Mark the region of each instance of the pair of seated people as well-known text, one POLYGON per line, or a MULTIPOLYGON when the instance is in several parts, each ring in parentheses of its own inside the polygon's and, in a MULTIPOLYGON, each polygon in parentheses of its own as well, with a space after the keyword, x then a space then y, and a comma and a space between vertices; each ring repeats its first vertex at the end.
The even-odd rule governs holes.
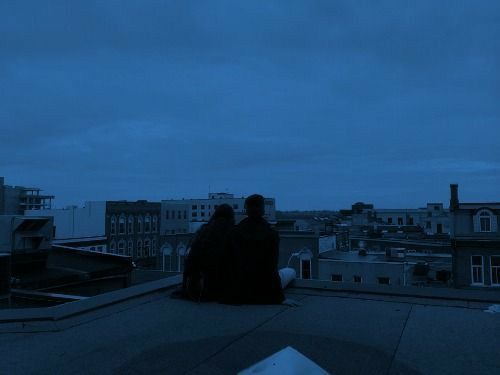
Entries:
POLYGON ((285 300, 278 269, 279 243, 279 235, 270 225, 264 217, 265 202, 263 196, 255 194, 247 198, 245 202, 245 206, 247 217, 235 226, 234 211, 228 204, 219 205, 209 222, 202 227, 196 234, 191 244, 191 249, 186 258, 182 289, 180 293, 185 297, 198 301, 211 300, 232 304, 280 304, 285 300))

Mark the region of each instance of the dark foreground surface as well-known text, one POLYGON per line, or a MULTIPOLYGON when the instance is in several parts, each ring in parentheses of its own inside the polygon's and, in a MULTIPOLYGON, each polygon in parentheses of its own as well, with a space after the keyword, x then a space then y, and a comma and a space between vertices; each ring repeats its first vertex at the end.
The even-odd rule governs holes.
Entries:
POLYGON ((298 289, 291 289, 287 295, 303 303, 298 307, 270 306, 228 306, 216 304, 197 304, 169 298, 165 292, 152 294, 57 322, 36 322, 31 334, 28 322, 25 333, 9 333, 9 326, 0 324, 1 374, 156 374, 233 374, 287 346, 292 346, 333 374, 500 374, 500 314, 485 314, 486 304, 385 296, 372 296, 298 289))

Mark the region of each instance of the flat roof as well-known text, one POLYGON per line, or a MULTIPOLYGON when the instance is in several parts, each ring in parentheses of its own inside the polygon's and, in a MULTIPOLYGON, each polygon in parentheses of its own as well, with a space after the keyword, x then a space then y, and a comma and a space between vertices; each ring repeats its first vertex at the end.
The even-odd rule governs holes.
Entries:
POLYGON ((486 303, 391 296, 364 295, 359 293, 340 293, 316 289, 292 288, 287 291, 287 296, 299 302, 299 307, 275 306, 231 306, 214 303, 198 303, 171 299, 166 291, 115 304, 61 321, 23 323, 24 334, 8 333, 15 327, 0 325, 0 357, 3 372, 11 373, 141 373, 234 374, 286 347, 291 346, 329 372, 335 374, 348 374, 497 373, 500 366, 497 343, 500 329, 500 315, 483 312, 490 306, 486 303))

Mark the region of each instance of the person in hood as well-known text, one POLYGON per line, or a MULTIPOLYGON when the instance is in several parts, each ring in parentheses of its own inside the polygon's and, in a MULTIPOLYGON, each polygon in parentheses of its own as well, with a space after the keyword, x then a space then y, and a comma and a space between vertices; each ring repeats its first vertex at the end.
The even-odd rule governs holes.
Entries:
POLYGON ((221 259, 224 250, 227 246, 228 235, 234 226, 234 212, 231 206, 225 204, 218 206, 209 221, 199 229, 192 240, 190 250, 185 261, 185 270, 183 274, 183 282, 182 289, 176 292, 177 296, 199 301, 205 301, 218 299, 221 289, 220 265, 223 263, 221 259))
POLYGON ((279 243, 279 235, 270 225, 264 217, 265 200, 263 196, 255 194, 248 197, 245 202, 245 206, 247 217, 234 227, 229 236, 227 252, 223 259, 226 263, 224 267, 226 279, 222 282, 225 288, 221 302, 237 304, 280 304, 285 300, 278 271, 279 243))

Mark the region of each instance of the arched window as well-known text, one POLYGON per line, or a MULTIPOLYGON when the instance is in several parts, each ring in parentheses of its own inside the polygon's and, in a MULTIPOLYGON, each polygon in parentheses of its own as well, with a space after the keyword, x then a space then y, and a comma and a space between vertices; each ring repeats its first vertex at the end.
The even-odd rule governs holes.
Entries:
POLYGON ((116 244, 114 240, 112 242, 111 240, 110 247, 110 253, 114 254, 116 251, 116 244))
POLYGON ((138 240, 137 243, 137 257, 140 258, 143 256, 143 245, 142 240, 138 240))
POLYGON ((116 233, 116 217, 114 216, 111 217, 110 227, 110 231, 111 235, 115 235, 116 233))
POLYGON ((137 231, 138 233, 142 233, 143 231, 143 221, 141 216, 138 216, 137 219, 137 231))
POLYGON ((150 253, 151 247, 151 243, 149 239, 145 239, 144 242, 144 247, 143 252, 145 257, 148 257, 152 254, 150 253))
POLYGON ((131 240, 128 241, 127 255, 129 256, 133 256, 133 241, 131 240))
POLYGON ((118 228, 120 236, 121 235, 125 234, 126 226, 126 220, 124 215, 121 215, 119 218, 119 223, 118 228))
POLYGON ((157 246, 157 244, 156 239, 152 239, 151 250, 151 254, 152 256, 156 256, 157 246))
POLYGON ((186 246, 181 242, 177 247, 178 264, 177 271, 179 272, 183 272, 184 268, 185 259, 186 253, 186 246))
POLYGON ((152 231, 153 233, 157 233, 158 229, 158 218, 155 214, 155 216, 153 216, 152 221, 152 231))
POLYGON ((474 232, 481 232, 485 233, 492 232, 497 232, 497 216, 493 214, 494 213, 487 209, 481 209, 474 217, 474 232))
POLYGON ((118 254, 123 255, 124 255, 125 249, 125 242, 124 240, 120 240, 118 243, 118 254))
POLYGON ((146 233, 150 233, 151 231, 151 218, 149 214, 145 216, 144 225, 144 232, 146 233))
POLYGON ((161 250, 163 259, 162 260, 162 270, 165 271, 172 271, 172 266, 173 250, 172 246, 168 243, 166 243, 162 246, 161 250))
POLYGON ((134 220, 133 216, 129 216, 128 219, 128 225, 127 232, 130 234, 132 234, 134 229, 134 220))

